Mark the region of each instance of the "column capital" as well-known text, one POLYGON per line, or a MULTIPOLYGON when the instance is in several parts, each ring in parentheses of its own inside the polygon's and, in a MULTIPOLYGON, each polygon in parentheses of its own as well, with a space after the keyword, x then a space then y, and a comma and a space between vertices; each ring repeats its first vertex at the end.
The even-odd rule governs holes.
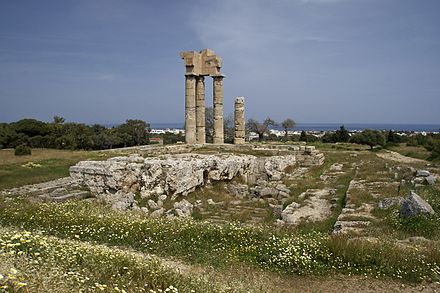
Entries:
POLYGON ((212 75, 210 76, 214 79, 222 79, 226 77, 226 76, 222 74, 217 74, 219 75, 212 75))

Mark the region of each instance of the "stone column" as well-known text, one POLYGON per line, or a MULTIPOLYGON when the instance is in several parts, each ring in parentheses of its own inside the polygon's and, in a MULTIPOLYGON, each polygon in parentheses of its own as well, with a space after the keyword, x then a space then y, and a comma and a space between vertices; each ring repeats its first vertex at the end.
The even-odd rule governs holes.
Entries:
POLYGON ((186 75, 185 86, 185 139, 187 144, 196 144, 196 76, 191 74, 186 75))
POLYGON ((242 97, 238 97, 235 99, 234 110, 234 119, 235 127, 234 144, 244 144, 245 142, 245 126, 244 105, 244 98, 242 97))
POLYGON ((202 144, 206 143, 205 126, 205 90, 204 77, 200 76, 196 78, 196 140, 198 144, 202 144))
POLYGON ((213 144, 224 144, 224 124, 223 119, 224 121, 223 112, 223 88, 222 90, 223 82, 223 75, 213 76, 213 105, 214 119, 213 144))

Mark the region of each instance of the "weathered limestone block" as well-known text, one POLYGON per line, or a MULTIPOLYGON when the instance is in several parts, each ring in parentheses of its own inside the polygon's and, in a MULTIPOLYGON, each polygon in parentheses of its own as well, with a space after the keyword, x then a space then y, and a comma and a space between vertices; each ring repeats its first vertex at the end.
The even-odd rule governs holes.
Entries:
POLYGON ((209 49, 204 49, 199 52, 192 51, 184 52, 180 53, 181 58, 184 59, 186 70, 186 74, 201 75, 219 75, 222 64, 222 59, 216 55, 214 51, 209 49))
POLYGON ((286 167, 293 165, 296 163, 296 156, 292 155, 287 155, 285 156, 273 156, 265 158, 264 165, 265 171, 268 176, 269 176, 269 180, 280 180, 284 171, 286 167))
POLYGON ((139 156, 130 156, 128 157, 118 157, 112 158, 106 161, 82 161, 69 169, 70 173, 72 179, 80 183, 86 182, 87 187, 93 192, 99 194, 107 192, 115 192, 119 190, 127 192, 136 192, 139 188, 139 179, 143 163, 143 158, 139 156))

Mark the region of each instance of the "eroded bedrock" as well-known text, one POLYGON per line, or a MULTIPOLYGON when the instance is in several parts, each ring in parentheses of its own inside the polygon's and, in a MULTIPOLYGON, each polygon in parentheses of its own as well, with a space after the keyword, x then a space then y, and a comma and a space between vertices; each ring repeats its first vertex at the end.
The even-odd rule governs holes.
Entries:
POLYGON ((238 176, 251 185, 258 178, 264 177, 269 180, 273 178, 280 178, 282 172, 287 166, 296 164, 296 159, 294 155, 282 156, 276 156, 265 158, 260 158, 250 155, 232 155, 226 154, 214 155, 192 154, 180 154, 161 157, 147 158, 137 155, 133 155, 126 157, 116 157, 103 161, 83 161, 70 168, 70 175, 77 182, 87 187, 96 194, 113 193, 120 191, 136 193, 140 192, 143 197, 147 197, 164 194, 174 196, 187 194, 196 188, 214 181, 230 180, 238 176))
POLYGON ((306 162, 310 164, 321 164, 323 160, 322 154, 316 151, 307 153, 301 152, 284 155, 264 156, 258 156, 243 154, 194 154, 190 153, 158 156, 145 158, 139 155, 133 155, 125 157, 116 157, 103 161, 83 161, 70 168, 70 175, 73 180, 82 186, 86 187, 99 197, 105 198, 117 193, 138 193, 144 198, 155 196, 166 195, 175 198, 179 195, 184 196, 193 191, 198 187, 217 181, 227 181, 237 178, 247 184, 252 185, 259 180, 275 181, 280 180, 285 169, 289 166, 306 162), (309 157, 306 161, 305 157, 309 157))

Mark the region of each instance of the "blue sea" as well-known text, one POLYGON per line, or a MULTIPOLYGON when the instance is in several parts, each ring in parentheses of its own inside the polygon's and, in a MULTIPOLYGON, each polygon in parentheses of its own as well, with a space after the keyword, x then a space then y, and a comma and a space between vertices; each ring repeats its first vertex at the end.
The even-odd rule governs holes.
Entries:
MULTIPOLYGON (((351 123, 343 124, 347 130, 351 131, 367 129, 383 130, 406 131, 423 132, 421 131, 430 132, 440 132, 440 124, 369 124, 351 123)), ((339 129, 342 124, 338 123, 297 123, 293 130, 318 131, 331 131, 339 129)), ((182 123, 150 123, 151 129, 184 129, 184 124, 182 123)), ((278 126, 274 128, 282 131, 282 127, 278 126)))

